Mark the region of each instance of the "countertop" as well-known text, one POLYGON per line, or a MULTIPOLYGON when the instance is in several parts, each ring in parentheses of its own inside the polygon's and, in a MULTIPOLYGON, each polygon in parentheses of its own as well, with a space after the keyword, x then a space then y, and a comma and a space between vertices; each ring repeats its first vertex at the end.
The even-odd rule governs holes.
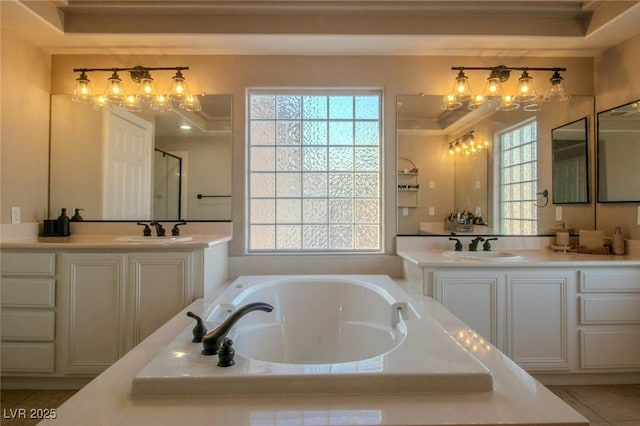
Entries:
POLYGON ((55 250, 97 249, 104 250, 153 250, 158 249, 165 250, 169 249, 184 250, 206 248, 222 243, 230 241, 232 237, 228 234, 215 234, 187 235, 193 238, 189 241, 157 241, 153 236, 147 241, 123 241, 122 238, 135 235, 99 234, 82 234, 65 237, 36 237, 4 241, 0 242, 0 249, 22 249, 55 250))
MULTIPOLYGON (((165 397, 134 399, 130 395, 132 378, 180 332, 192 325, 192 320, 186 316, 186 310, 201 313, 205 307, 201 299, 186 308, 57 409, 57 420, 45 420, 42 424, 86 425, 88 420, 105 425, 163 425, 167 424, 260 425, 320 424, 351 425, 359 424, 378 425, 433 425, 437 424, 478 425, 499 424, 588 425, 588 421, 581 416, 495 348, 473 354, 494 374, 494 392, 448 392, 413 394, 278 396, 274 395, 177 398, 165 397)), ((453 335, 468 328, 462 322, 430 298, 422 297, 420 301, 428 312, 453 335)))
POLYGON ((549 266, 557 267, 596 266, 640 266, 640 257, 635 257, 623 255, 598 255, 569 252, 565 253, 551 250, 506 250, 521 257, 511 260, 475 259, 450 257, 443 254, 446 250, 436 249, 426 249, 424 250, 410 250, 398 251, 398 255, 407 261, 421 267, 462 267, 485 268, 515 268, 549 266))

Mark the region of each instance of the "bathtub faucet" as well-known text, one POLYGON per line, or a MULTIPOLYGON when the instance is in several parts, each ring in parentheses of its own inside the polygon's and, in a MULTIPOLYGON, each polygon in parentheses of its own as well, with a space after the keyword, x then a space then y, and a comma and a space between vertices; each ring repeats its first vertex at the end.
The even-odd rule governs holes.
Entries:
POLYGON ((269 304, 260 302, 246 304, 234 312, 224 321, 220 325, 210 332, 206 334, 202 340, 203 346, 202 355, 216 355, 222 344, 225 337, 236 322, 248 313, 259 310, 266 312, 270 312, 273 310, 273 306, 269 304))

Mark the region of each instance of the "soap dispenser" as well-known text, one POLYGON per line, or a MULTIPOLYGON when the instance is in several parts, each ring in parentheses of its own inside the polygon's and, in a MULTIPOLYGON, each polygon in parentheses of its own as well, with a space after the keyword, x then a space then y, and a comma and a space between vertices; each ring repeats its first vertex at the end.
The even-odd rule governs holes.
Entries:
POLYGON ((74 211, 74 215, 71 217, 70 221, 74 222, 79 221, 83 221, 83 217, 81 216, 79 212, 85 209, 75 208, 74 211))
POLYGON ((70 236, 70 220, 66 213, 66 208, 62 208, 61 213, 57 220, 56 226, 58 235, 63 236, 70 236))
POLYGON ((624 241, 624 237, 621 231, 621 226, 616 226, 614 231, 612 244, 613 254, 618 255, 623 255, 625 252, 624 241))

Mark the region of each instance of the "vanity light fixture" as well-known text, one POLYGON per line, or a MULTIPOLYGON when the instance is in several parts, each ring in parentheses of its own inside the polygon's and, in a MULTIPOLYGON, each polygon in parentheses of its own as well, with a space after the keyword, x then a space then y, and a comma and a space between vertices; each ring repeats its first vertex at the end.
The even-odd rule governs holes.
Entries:
POLYGON ((451 67, 458 72, 452 93, 444 98, 442 109, 454 110, 466 105, 468 109, 472 110, 482 107, 504 111, 514 110, 521 107, 527 111, 536 111, 542 109, 547 103, 563 101, 569 98, 564 88, 563 79, 559 72, 565 72, 567 68, 553 67, 549 68, 543 67, 509 67, 501 65, 493 67, 451 67), (473 95, 468 78, 464 72, 466 70, 489 70, 490 74, 486 81, 484 89, 480 95, 473 95), (528 71, 553 71, 552 77, 549 79, 550 85, 544 96, 538 95, 533 84, 533 79, 528 71), (502 84, 509 80, 510 73, 515 70, 522 71, 517 87, 517 93, 509 93, 505 91, 502 84))
POLYGON ((131 111, 141 111, 146 106, 157 111, 167 111, 173 109, 175 101, 178 107, 190 111, 201 111, 201 106, 198 96, 191 94, 187 88, 184 76, 181 72, 190 68, 186 67, 151 67, 138 66, 130 68, 77 68, 72 71, 80 73, 80 77, 76 78, 72 99, 77 102, 92 103, 96 109, 102 109, 111 105, 115 105, 131 111), (151 71, 176 71, 175 75, 171 81, 171 88, 168 94, 159 94, 156 90, 154 80, 151 76, 151 71), (103 72, 105 71, 112 72, 108 80, 107 87, 103 94, 94 94, 87 72, 103 72), (124 71, 128 71, 133 81, 138 84, 137 89, 134 93, 127 92, 119 74, 124 71))
POLYGON ((488 141, 482 142, 484 143, 476 142, 474 135, 474 130, 471 130, 460 137, 449 142, 448 146, 450 155, 454 155, 458 154, 467 156, 475 154, 487 149, 489 144, 488 141))

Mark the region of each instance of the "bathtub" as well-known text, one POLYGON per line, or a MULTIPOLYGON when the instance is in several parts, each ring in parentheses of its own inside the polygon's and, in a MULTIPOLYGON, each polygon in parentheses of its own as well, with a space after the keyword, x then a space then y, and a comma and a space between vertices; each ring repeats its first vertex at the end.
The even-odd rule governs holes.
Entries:
POLYGON ((491 391, 493 383, 490 371, 442 328, 414 298, 405 292, 388 276, 347 276, 241 276, 219 295, 201 316, 210 331, 232 312, 248 303, 265 301, 275 308, 270 312, 251 312, 239 320, 229 332, 236 354, 234 367, 217 367, 218 357, 201 355, 202 344, 191 342, 193 324, 186 328, 133 379, 132 395, 138 397, 160 395, 195 395, 277 393, 407 393, 441 391, 491 391))

